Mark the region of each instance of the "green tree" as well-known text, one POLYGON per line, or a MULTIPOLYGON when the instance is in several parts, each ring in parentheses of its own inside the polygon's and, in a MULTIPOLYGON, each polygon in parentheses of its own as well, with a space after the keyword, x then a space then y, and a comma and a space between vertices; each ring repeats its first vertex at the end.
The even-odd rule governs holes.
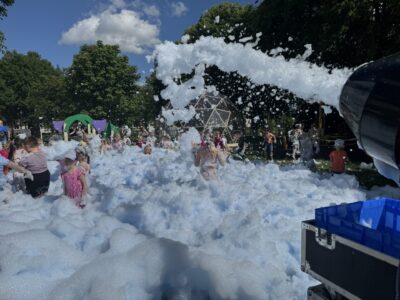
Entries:
MULTIPOLYGON (((7 16, 7 8, 13 4, 14 4, 14 0, 0 0, 0 20, 7 16)), ((0 52, 4 52, 5 50, 5 44, 4 46, 5 38, 4 33, 0 31, 0 52)))
MULTIPOLYGON (((400 48, 400 2, 396 0, 342 0, 334 1, 312 0, 265 0, 259 5, 248 26, 255 32, 261 31, 263 33, 259 45, 260 49, 265 52, 278 47, 289 49, 282 53, 287 59, 303 53, 305 44, 311 44, 314 52, 307 60, 311 62, 324 65, 328 67, 356 67, 364 63, 398 52, 400 48)), ((340 132, 350 134, 341 117, 336 113, 329 116, 328 128, 334 124, 336 128, 342 127, 345 132, 340 132)), ((295 119, 302 123, 307 118, 312 118, 309 113, 315 111, 315 107, 307 105, 302 105, 301 113, 295 119)))
POLYGON ((161 91, 165 88, 160 81, 156 78, 154 73, 153 73, 148 77, 143 85, 139 86, 133 98, 126 101, 121 105, 125 105, 124 109, 121 110, 125 113, 119 117, 124 120, 124 122, 129 125, 140 126, 147 124, 153 124, 156 119, 159 115, 162 107, 166 102, 162 100, 159 95, 161 91))
POLYGON ((218 5, 212 7, 204 13, 196 24, 190 27, 184 32, 190 36, 189 42, 194 42, 202 36, 224 37, 226 42, 237 42, 242 38, 251 36, 251 31, 247 29, 248 22, 254 12, 254 7, 250 5, 242 5, 235 3, 224 2, 226 3, 218 5))
POLYGON ((74 110, 76 106, 67 95, 64 73, 57 68, 54 73, 47 75, 47 80, 44 84, 40 82, 33 85, 33 90, 29 98, 34 108, 34 112, 33 114, 34 118, 40 117, 45 124, 50 124, 52 120, 62 120, 69 116, 70 112, 74 110))
POLYGON ((87 112, 94 118, 106 118, 118 124, 122 124, 126 122, 127 115, 134 109, 134 103, 133 99, 138 89, 137 82, 140 77, 137 72, 137 67, 129 65, 128 56, 121 56, 119 46, 115 45, 105 45, 99 40, 96 45, 86 45, 82 46, 79 53, 74 56, 72 65, 67 71, 67 88, 70 96, 77 105, 74 113, 87 112))
POLYGON ((2 114, 10 125, 14 126, 18 124, 26 124, 37 129, 40 118, 42 122, 49 123, 53 118, 62 116, 60 108, 64 106, 68 102, 65 96, 65 91, 63 73, 59 70, 54 68, 49 61, 42 59, 39 54, 30 51, 26 55, 14 52, 6 52, 0 62, 0 107, 2 114))
POLYGON ((168 102, 164 101, 160 95, 161 92, 165 87, 160 80, 157 79, 153 72, 146 80, 145 84, 141 87, 139 95, 139 103, 138 117, 139 123, 150 123, 154 122, 156 118, 160 115, 162 107, 168 102))
POLYGON ((396 0, 339 0, 334 2, 318 0, 265 0, 259 5, 249 24, 253 31, 259 31, 263 33, 260 43, 261 51, 268 51, 277 47, 281 47, 290 49, 283 54, 288 57, 293 57, 304 52, 304 44, 312 44, 315 53, 308 59, 313 62, 340 67, 355 67, 367 61, 374 60, 399 51, 400 47, 400 24, 398 20, 400 16, 400 2, 396 0))

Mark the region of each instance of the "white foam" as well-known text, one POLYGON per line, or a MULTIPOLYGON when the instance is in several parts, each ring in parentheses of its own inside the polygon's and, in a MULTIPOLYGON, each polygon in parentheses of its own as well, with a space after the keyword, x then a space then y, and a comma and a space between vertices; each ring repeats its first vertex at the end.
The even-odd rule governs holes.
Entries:
MULTIPOLYGON (((167 87, 161 94, 164 99, 170 100, 174 108, 185 112, 184 107, 197 96, 203 93, 205 89, 203 75, 205 66, 215 65, 221 70, 227 72, 236 72, 250 79, 256 85, 270 84, 289 91, 311 103, 316 102, 323 102, 328 105, 338 108, 339 98, 342 88, 352 71, 348 69, 331 69, 306 62, 305 60, 312 52, 310 45, 306 45, 306 50, 303 56, 288 60, 286 60, 278 51, 271 56, 253 48, 255 44, 225 43, 223 38, 202 37, 193 44, 177 44, 173 42, 165 42, 157 46, 152 56, 157 62, 156 75, 167 87), (180 79, 183 74, 191 74, 195 71, 193 78, 181 84, 180 79)), ((169 115, 167 117, 170 123, 180 120, 169 115)), ((186 111, 189 117, 190 112, 186 111)))
MULTIPOLYGON (((300 221, 312 218, 316 207, 327 206, 331 203, 351 202, 369 197, 359 187, 355 178, 347 175, 325 177, 312 173, 300 166, 281 168, 273 164, 256 164, 233 161, 219 170, 219 182, 204 183, 199 177, 199 171, 191 163, 191 142, 199 142, 199 133, 192 129, 182 138, 180 153, 156 148, 151 156, 145 155, 136 147, 126 149, 122 154, 112 152, 105 156, 93 155, 90 181, 92 200, 84 210, 75 207, 70 200, 62 195, 62 186, 57 176, 58 169, 54 166, 50 167, 52 175, 51 194, 41 199, 34 199, 22 194, 11 194, 7 188, 0 192, 0 198, 9 200, 8 204, 0 203, 0 289, 2 298, 19 300, 44 299, 154 299, 163 294, 184 299, 192 295, 209 296, 221 299, 305 299, 308 285, 314 284, 309 277, 300 271, 300 221)), ((389 193, 391 197, 399 197, 399 191, 391 188, 380 189, 375 188, 370 195, 377 196, 389 193)), ((60 143, 45 149, 46 153, 65 152, 72 145, 60 143)))

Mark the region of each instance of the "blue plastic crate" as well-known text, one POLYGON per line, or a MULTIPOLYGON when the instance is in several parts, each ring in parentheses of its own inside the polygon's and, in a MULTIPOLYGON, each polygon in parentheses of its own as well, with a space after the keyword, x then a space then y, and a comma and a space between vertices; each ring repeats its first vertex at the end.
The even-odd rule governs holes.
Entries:
POLYGON ((315 221, 317 226, 324 229, 331 233, 336 234, 348 239, 400 259, 400 200, 383 198, 373 200, 363 201, 320 208, 315 210, 315 221))

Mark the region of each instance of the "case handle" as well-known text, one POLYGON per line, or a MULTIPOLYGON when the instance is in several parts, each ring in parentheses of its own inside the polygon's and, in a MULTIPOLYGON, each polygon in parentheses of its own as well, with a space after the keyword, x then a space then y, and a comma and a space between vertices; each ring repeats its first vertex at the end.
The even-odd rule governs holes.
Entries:
POLYGON ((327 232, 325 229, 319 228, 315 231, 315 234, 316 242, 321 246, 330 250, 334 250, 336 245, 336 242, 334 238, 331 233, 327 232))

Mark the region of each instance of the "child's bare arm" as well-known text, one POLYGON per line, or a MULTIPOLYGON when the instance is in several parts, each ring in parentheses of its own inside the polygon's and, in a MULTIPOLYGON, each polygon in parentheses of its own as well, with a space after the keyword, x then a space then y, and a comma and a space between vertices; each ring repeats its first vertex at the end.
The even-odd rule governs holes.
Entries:
POLYGON ((81 181, 83 188, 82 195, 83 193, 83 195, 87 193, 88 187, 87 189, 87 184, 86 179, 84 175, 81 175, 79 178, 80 182, 81 181))
POLYGON ((19 172, 24 174, 28 171, 26 169, 18 164, 11 161, 9 161, 9 162, 6 166, 19 172))
POLYGON ((222 151, 218 151, 217 157, 220 164, 223 166, 225 165, 225 156, 223 152, 222 151))

